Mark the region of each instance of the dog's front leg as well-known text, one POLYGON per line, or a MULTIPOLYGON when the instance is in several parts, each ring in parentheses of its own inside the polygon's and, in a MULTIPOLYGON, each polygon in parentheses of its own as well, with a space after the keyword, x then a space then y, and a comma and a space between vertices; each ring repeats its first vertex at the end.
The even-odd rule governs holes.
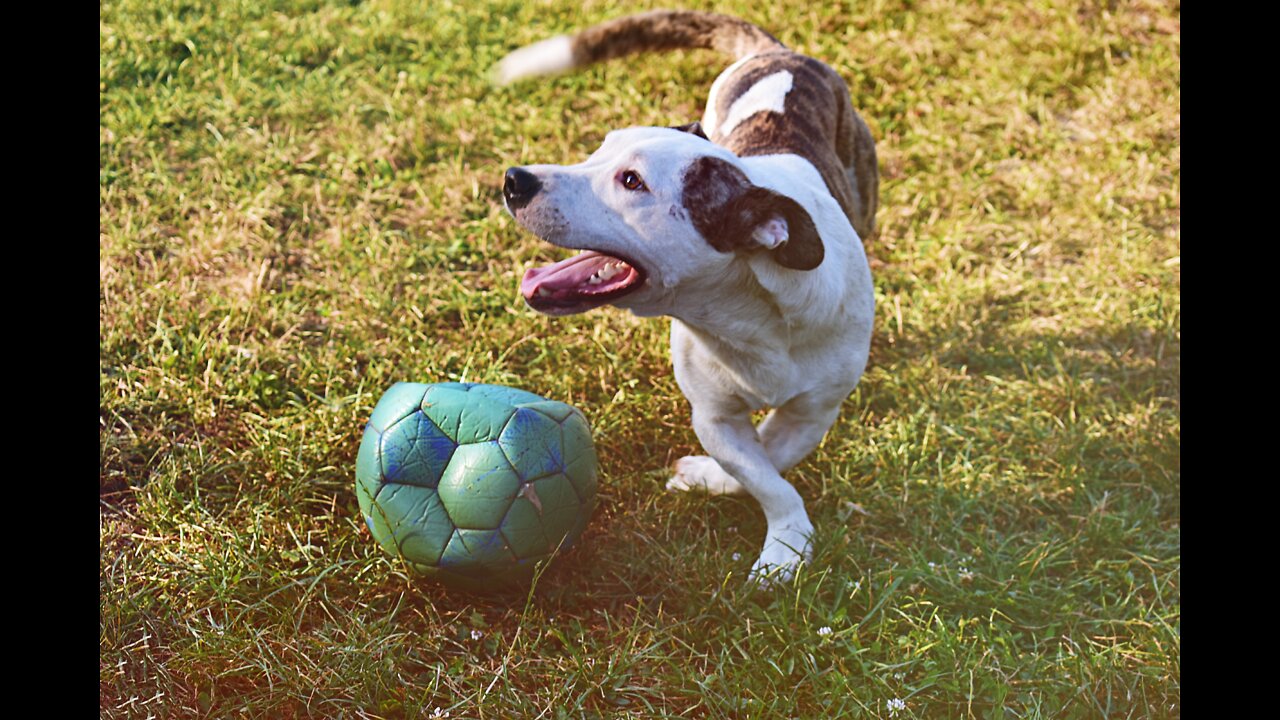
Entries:
POLYGON ((747 408, 701 407, 693 407, 693 427, 703 447, 713 459, 760 503, 767 522, 767 531, 763 549, 751 572, 751 577, 762 584, 790 579, 798 565, 811 557, 813 528, 798 491, 781 476, 765 449, 752 423, 747 408))

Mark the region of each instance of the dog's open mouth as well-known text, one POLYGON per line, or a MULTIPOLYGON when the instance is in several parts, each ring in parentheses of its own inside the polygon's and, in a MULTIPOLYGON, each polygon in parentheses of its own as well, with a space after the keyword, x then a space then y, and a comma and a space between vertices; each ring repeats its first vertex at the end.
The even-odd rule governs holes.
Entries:
POLYGON ((531 268, 525 274, 521 283, 521 294, 533 309, 551 315, 565 315, 583 312, 613 301, 640 287, 645 277, 643 271, 631 262, 595 251, 587 250, 568 259, 544 266, 531 268))

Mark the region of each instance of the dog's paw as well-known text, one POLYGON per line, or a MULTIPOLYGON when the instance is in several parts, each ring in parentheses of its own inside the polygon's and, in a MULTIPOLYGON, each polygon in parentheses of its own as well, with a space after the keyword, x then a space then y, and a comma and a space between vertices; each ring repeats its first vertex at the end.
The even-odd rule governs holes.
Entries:
POLYGON ((688 456, 679 459, 676 463, 674 476, 667 482, 666 488, 671 491, 699 491, 715 495, 744 494, 746 490, 739 482, 726 472, 721 467, 713 458, 706 456, 688 456))
POLYGON ((812 559, 812 542, 813 526, 806 520, 786 525, 778 529, 770 528, 762 553, 753 566, 750 573, 750 581, 763 588, 791 581, 800 565, 812 559))

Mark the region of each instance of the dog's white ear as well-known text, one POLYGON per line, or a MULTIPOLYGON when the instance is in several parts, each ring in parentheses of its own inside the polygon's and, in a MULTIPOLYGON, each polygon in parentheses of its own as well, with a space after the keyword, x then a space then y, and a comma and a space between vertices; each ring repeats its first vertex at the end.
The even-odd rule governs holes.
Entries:
POLYGON ((776 263, 789 269, 810 270, 820 266, 825 254, 821 239, 811 218, 801 205, 789 197, 751 183, 739 169, 721 158, 700 157, 685 170, 682 202, 689 212, 695 227, 714 248, 723 252, 767 249, 776 263))

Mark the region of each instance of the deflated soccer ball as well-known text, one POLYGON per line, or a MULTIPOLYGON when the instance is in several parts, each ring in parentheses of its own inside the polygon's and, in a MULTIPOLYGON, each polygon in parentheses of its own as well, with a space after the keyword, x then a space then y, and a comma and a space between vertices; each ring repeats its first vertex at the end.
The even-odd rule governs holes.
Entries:
POLYGON ((379 400, 365 429, 356 464, 356 490, 361 512, 376 541, 390 554, 401 557, 418 573, 452 586, 470 590, 500 590, 528 582, 538 562, 570 546, 583 531, 595 507, 598 470, 597 458, 585 416, 574 407, 510 387, 468 383, 396 383, 379 400))

